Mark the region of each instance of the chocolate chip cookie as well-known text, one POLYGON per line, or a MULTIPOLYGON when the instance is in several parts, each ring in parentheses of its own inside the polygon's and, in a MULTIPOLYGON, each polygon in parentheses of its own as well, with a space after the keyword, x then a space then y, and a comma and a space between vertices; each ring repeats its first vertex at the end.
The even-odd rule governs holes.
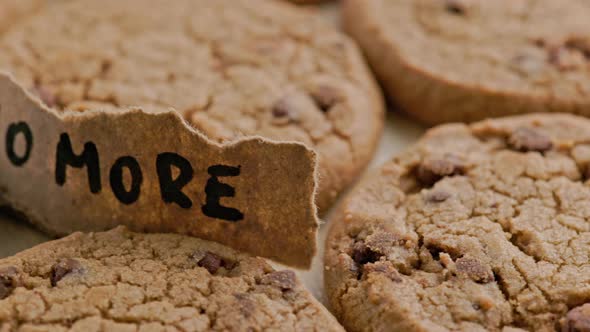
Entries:
POLYGON ((345 0, 344 5, 344 24, 346 29, 360 44, 391 98, 405 111, 427 124, 481 120, 485 118, 533 112, 568 112, 590 116, 590 19, 590 2, 583 0, 495 0, 345 0))
POLYGON ((566 114, 534 114, 490 120, 469 125, 451 124, 433 128, 414 146, 371 174, 342 207, 329 232, 326 247, 325 283, 332 310, 348 330, 437 331, 588 331, 590 323, 590 120, 566 114))
POLYGON ((154 110, 175 109, 193 126, 218 142, 230 141, 244 136, 259 135, 273 140, 302 142, 315 149, 320 155, 320 184, 317 202, 324 210, 364 167, 372 155, 383 126, 382 97, 355 44, 330 24, 309 11, 280 0, 153 0, 105 0, 59 1, 11 25, 0 39, 0 68, 5 68, 49 106, 59 110, 120 110, 132 105, 154 110))
POLYGON ((291 270, 275 271, 264 260, 243 255, 218 244, 178 235, 158 234, 146 235, 129 232, 122 227, 108 232, 83 234, 76 233, 63 239, 46 243, 0 261, 0 331, 241 331, 288 330, 343 331, 337 321, 303 287, 291 270))

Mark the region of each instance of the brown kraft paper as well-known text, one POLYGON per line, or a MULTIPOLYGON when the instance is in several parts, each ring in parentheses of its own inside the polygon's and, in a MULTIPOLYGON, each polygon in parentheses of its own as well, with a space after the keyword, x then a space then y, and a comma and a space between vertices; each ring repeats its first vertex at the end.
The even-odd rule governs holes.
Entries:
POLYGON ((257 136, 222 145, 213 142, 189 126, 175 111, 147 112, 138 108, 115 112, 98 111, 76 112, 59 112, 47 108, 5 74, 0 73, 0 168, 0 198, 39 227, 54 235, 63 235, 76 231, 100 231, 123 224, 136 231, 181 233, 219 242, 231 247, 297 267, 308 267, 315 252, 318 222, 314 200, 316 180, 316 154, 300 143, 268 141, 257 136))

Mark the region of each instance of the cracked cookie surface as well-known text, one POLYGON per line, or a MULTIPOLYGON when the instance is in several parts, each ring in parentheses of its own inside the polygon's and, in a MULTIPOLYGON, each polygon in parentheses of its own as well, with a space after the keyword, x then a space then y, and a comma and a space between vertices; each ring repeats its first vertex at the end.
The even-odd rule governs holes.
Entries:
POLYGON ((590 326, 590 193, 590 120, 566 114, 536 114, 488 120, 470 125, 450 124, 430 129, 418 143, 370 175, 350 197, 333 220, 326 244, 325 283, 332 310, 348 330, 444 331, 586 331, 590 326))
POLYGON ((132 233, 121 227, 107 232, 82 234, 76 233, 63 239, 46 243, 0 261, 0 331, 238 331, 285 330, 343 331, 336 319, 308 293, 291 270, 275 271, 263 259, 247 256, 215 243, 177 235, 132 233))
POLYGON ((345 0, 344 5, 344 27, 363 48, 371 65, 390 96, 402 109, 426 124, 474 121, 492 117, 534 112, 568 112, 590 116, 590 32, 590 2, 583 0, 495 0, 345 0))
POLYGON ((123 109, 129 106, 139 106, 152 110, 176 109, 189 123, 215 141, 226 142, 245 136, 257 135, 276 140, 302 142, 316 150, 320 157, 320 181, 318 204, 322 210, 328 207, 338 193, 358 175, 372 155, 383 125, 382 97, 354 43, 312 11, 278 0, 178 0, 82 1, 56 0, 9 26, 0 38, 0 68, 5 68, 49 106, 60 110, 123 109))

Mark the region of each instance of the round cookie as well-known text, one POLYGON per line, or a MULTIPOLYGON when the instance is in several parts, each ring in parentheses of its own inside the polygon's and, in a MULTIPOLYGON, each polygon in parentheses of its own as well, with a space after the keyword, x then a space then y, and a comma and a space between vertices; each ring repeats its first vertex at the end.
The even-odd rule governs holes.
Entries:
POLYGON ((590 116, 590 36, 587 32, 590 28, 590 2, 583 0, 495 0, 345 0, 343 11, 345 29, 355 38, 364 50, 371 65, 391 98, 405 111, 426 124, 473 121, 493 117, 532 112, 568 112, 590 116))
POLYGON ((414 146, 371 174, 350 197, 333 220, 326 243, 325 284, 332 310, 348 331, 553 331, 561 328, 565 331, 588 331, 590 324, 590 120, 565 114, 533 114, 485 121, 470 125, 451 124, 433 128, 414 146))
POLYGON ((246 256, 218 244, 184 236, 165 234, 139 234, 118 228, 104 233, 76 233, 63 239, 46 243, 0 261, 0 331, 248 331, 277 330, 343 331, 333 316, 308 293, 290 270, 274 271, 263 259, 246 256))
POLYGON ((260 135, 274 140, 303 142, 316 150, 320 157, 320 186, 317 200, 321 209, 327 208, 339 192, 354 180, 372 156, 383 125, 383 106, 382 97, 354 42, 310 11, 279 0, 180 0, 171 2, 163 0, 108 0, 102 1, 82 0, 78 1, 60 1, 12 25, 0 39, 0 68, 7 68, 21 82, 32 89, 52 108, 83 111, 89 109, 122 109, 128 106, 138 106, 156 110, 174 108, 191 124, 215 141, 224 142, 252 135, 260 135))

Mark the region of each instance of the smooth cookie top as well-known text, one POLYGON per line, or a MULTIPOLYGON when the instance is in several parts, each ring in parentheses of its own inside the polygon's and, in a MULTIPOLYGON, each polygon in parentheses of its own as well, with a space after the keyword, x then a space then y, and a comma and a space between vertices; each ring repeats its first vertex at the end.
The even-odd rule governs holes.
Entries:
POLYGON ((263 259, 248 257, 218 244, 184 236, 163 234, 134 234, 121 227, 108 232, 83 234, 77 233, 63 239, 46 243, 0 261, 0 331, 223 331, 298 330, 341 331, 340 325, 303 287, 291 270, 275 271, 263 259))
POLYGON ((471 125, 455 124, 437 127, 429 131, 417 144, 370 176, 351 197, 333 222, 326 245, 326 286, 333 311, 352 332, 366 329, 412 331, 514 331, 518 329, 533 331, 588 331, 590 325, 590 290, 590 120, 570 115, 537 114, 484 121, 471 125))
POLYGON ((320 152, 321 180, 318 204, 325 208, 355 176, 369 160, 381 131, 383 107, 380 94, 353 42, 311 11, 277 0, 181 0, 79 1, 59 0, 48 4, 14 24, 0 37, 0 68, 6 68, 50 106, 61 110, 120 109, 130 106, 140 106, 153 110, 176 109, 188 122, 214 140, 222 142, 248 135, 260 135, 271 139, 302 142, 320 152))

